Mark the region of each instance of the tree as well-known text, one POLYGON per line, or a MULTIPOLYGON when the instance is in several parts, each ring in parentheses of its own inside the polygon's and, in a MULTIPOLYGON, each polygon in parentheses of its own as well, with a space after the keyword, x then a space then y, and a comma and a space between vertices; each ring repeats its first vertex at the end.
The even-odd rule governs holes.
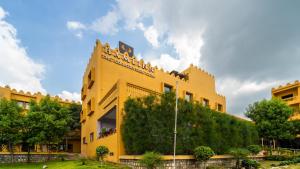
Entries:
POLYGON ((97 160, 100 160, 101 164, 101 166, 103 162, 105 157, 108 155, 109 151, 109 149, 105 146, 98 146, 96 149, 97 160))
POLYGON ((71 117, 70 128, 72 130, 80 129, 81 126, 80 122, 80 118, 81 106, 80 104, 73 103, 71 104, 70 104, 68 109, 69 109, 71 117))
POLYGON ((0 102, 0 143, 2 143, 8 145, 8 148, 11 155, 11 162, 13 162, 13 156, 14 150, 13 146, 21 142, 23 117, 22 113, 22 109, 21 107, 17 105, 17 103, 13 101, 9 101, 5 99, 1 99, 0 102))
MULTIPOLYGON (((64 136, 70 129, 69 125, 71 121, 71 117, 69 109, 58 102, 58 100, 51 100, 49 96, 45 96, 39 103, 33 102, 32 101, 31 106, 28 115, 33 119, 38 117, 40 119, 39 120, 35 122, 37 123, 33 128, 39 131, 37 135, 33 135, 33 137, 29 138, 28 141, 32 141, 33 142, 38 140, 41 144, 42 143, 46 144, 49 152, 50 148, 50 144, 56 144, 60 142, 63 138, 64 136)), ((48 156, 49 160, 50 156, 48 156)))
POLYGON ((200 147, 196 147, 194 150, 194 155, 196 160, 204 163, 204 168, 206 168, 206 162, 214 155, 214 151, 209 147, 205 146, 198 146, 200 147))
POLYGON ((27 162, 30 162, 30 157, 31 147, 39 143, 41 143, 45 142, 46 138, 45 137, 45 127, 46 120, 45 113, 39 110, 38 104, 34 101, 31 101, 29 110, 24 118, 23 128, 22 132, 23 130, 22 138, 23 142, 27 143, 27 162))
POLYGON ((155 152, 146 152, 142 157, 140 161, 140 163, 146 167, 148 169, 153 169, 162 165, 162 158, 160 154, 155 152))
POLYGON ((290 139, 295 137, 294 129, 293 127, 293 123, 288 120, 291 115, 292 115, 293 111, 286 103, 280 100, 276 99, 273 99, 269 100, 263 100, 259 102, 256 102, 248 107, 246 111, 245 115, 255 122, 256 126, 256 127, 261 138, 264 138, 272 140, 274 149, 276 145, 276 140, 283 139, 290 139))
POLYGON ((251 145, 246 148, 251 152, 252 155, 256 155, 261 151, 261 147, 258 145, 251 145))
POLYGON ((247 149, 241 148, 233 148, 229 150, 229 154, 233 156, 236 160, 236 168, 239 169, 240 167, 240 162, 242 159, 246 159, 247 157, 250 153, 247 149))

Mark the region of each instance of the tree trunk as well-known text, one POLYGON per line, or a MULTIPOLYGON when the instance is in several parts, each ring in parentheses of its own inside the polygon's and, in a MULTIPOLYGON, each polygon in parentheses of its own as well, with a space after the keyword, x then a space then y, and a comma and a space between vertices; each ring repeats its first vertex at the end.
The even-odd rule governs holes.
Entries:
POLYGON ((14 163, 14 155, 13 146, 11 142, 9 142, 9 148, 11 159, 11 163, 14 163))
POLYGON ((50 143, 48 143, 47 146, 47 150, 48 154, 47 157, 47 161, 51 160, 50 159, 50 149, 49 151, 50 147, 50 143))
POLYGON ((28 144, 27 155, 27 163, 30 163, 30 144, 28 144))

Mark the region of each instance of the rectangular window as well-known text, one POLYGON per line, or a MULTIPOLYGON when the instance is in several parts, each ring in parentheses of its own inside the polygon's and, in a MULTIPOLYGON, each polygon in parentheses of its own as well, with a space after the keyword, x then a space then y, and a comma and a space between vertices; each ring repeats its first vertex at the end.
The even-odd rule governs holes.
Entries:
POLYGON ((95 68, 92 68, 89 73, 88 76, 88 89, 89 89, 93 86, 95 78, 95 68))
POLYGON ((284 99, 282 100, 289 99, 293 98, 293 94, 287 94, 289 95, 285 95, 280 98, 284 99))
POLYGON ((164 92, 171 92, 172 90, 172 86, 170 85, 164 84, 164 92))
POLYGON ((104 115, 99 119, 97 123, 98 133, 98 138, 106 137, 107 136, 115 133, 116 131, 116 106, 115 106, 111 109, 104 115))
POLYGON ((19 106, 25 109, 29 109, 29 103, 24 101, 16 101, 18 105, 19 106))
POLYGON ((217 111, 221 111, 219 112, 223 111, 223 106, 221 104, 217 104, 217 111))
POLYGON ((186 92, 185 96, 185 100, 189 102, 192 101, 192 94, 188 92, 186 92))
POLYGON ((203 99, 203 106, 208 107, 209 107, 209 100, 207 99, 203 99))
POLYGON ((86 137, 83 137, 83 141, 82 139, 83 144, 87 144, 86 139, 86 137))
POLYGON ((89 102, 87 104, 88 113, 90 114, 91 110, 91 100, 89 100, 89 102))
POLYGON ((90 133, 90 142, 93 142, 94 138, 94 132, 90 133))

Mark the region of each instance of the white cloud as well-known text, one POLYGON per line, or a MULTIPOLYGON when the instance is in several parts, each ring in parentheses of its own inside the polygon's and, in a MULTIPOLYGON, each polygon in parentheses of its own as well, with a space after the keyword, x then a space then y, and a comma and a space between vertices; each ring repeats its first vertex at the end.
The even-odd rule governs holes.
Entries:
POLYGON ((159 68, 163 68, 167 71, 171 71, 176 69, 178 66, 179 68, 180 60, 176 59, 172 57, 168 54, 161 54, 161 55, 158 59, 152 60, 149 62, 154 66, 158 66, 159 68))
POLYGON ((119 20, 118 15, 119 14, 115 11, 113 10, 109 12, 104 16, 100 17, 90 24, 84 24, 78 21, 67 21, 67 23, 66 25, 69 30, 73 31, 75 36, 80 39, 83 37, 83 32, 84 30, 88 31, 90 30, 106 35, 112 35, 118 32, 117 24, 119 20))
POLYGON ((227 108, 229 112, 229 113, 233 113, 241 117, 245 117, 243 114, 247 106, 250 104, 260 100, 264 98, 267 99, 271 97, 271 88, 275 86, 277 86, 283 82, 281 81, 268 81, 270 80, 263 81, 259 81, 261 82, 250 80, 242 81, 236 78, 228 77, 230 78, 223 78, 217 79, 217 91, 222 94, 226 96, 227 108))
POLYGON ((281 83, 278 81, 264 81, 260 82, 254 81, 241 81, 237 79, 233 78, 227 78, 223 79, 217 80, 218 87, 217 87, 219 92, 222 93, 226 94, 226 96, 237 96, 242 95, 249 94, 262 91, 265 90, 270 90, 272 87, 277 85, 281 83))
POLYGON ((91 24, 90 29, 91 29, 97 32, 104 34, 114 34, 118 32, 117 23, 119 19, 118 14, 118 13, 114 11, 109 11, 105 16, 101 17, 96 20, 91 24))
POLYGON ((144 32, 144 36, 149 43, 154 47, 156 48, 159 47, 159 41, 158 43, 159 34, 157 30, 155 29, 153 25, 148 27, 149 28, 145 28, 143 24, 141 23, 139 23, 137 27, 143 31, 144 32))
POLYGON ((42 86, 41 81, 43 77, 45 70, 45 65, 38 63, 29 57, 25 49, 21 44, 20 40, 17 37, 17 30, 11 24, 4 20, 6 15, 6 13, 1 6, 0 9, 0 78, 1 84, 9 85, 13 88, 28 91, 35 92, 39 91, 45 94, 46 90, 42 86))
POLYGON ((76 21, 68 21, 67 24, 67 28, 70 30, 79 30, 86 29, 86 26, 80 22, 76 21))
POLYGON ((74 101, 79 102, 81 101, 80 94, 75 92, 71 93, 73 92, 69 92, 64 90, 65 91, 63 91, 59 94, 58 95, 60 98, 69 100, 70 101, 74 101))

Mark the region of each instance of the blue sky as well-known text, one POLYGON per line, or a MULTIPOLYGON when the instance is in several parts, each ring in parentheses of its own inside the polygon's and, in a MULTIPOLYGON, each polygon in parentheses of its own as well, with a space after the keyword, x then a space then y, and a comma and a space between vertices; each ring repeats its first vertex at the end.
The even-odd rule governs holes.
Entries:
POLYGON ((55 0, 49 1, 35 0, 0 0, 0 86, 8 84, 14 88, 32 91, 41 91, 66 98, 78 100, 81 86, 82 75, 97 38, 116 47, 119 40, 123 41, 134 47, 136 56, 168 70, 176 69, 182 70, 192 63, 215 75, 217 91, 227 97, 228 112, 234 114, 242 116, 248 104, 264 98, 269 98, 272 87, 299 79, 300 70, 297 63, 300 63, 300 23, 296 21, 300 15, 299 6, 299 1, 265 0, 242 1, 234 0, 225 1, 203 0, 179 1, 167 0, 163 1, 155 0, 55 0))

